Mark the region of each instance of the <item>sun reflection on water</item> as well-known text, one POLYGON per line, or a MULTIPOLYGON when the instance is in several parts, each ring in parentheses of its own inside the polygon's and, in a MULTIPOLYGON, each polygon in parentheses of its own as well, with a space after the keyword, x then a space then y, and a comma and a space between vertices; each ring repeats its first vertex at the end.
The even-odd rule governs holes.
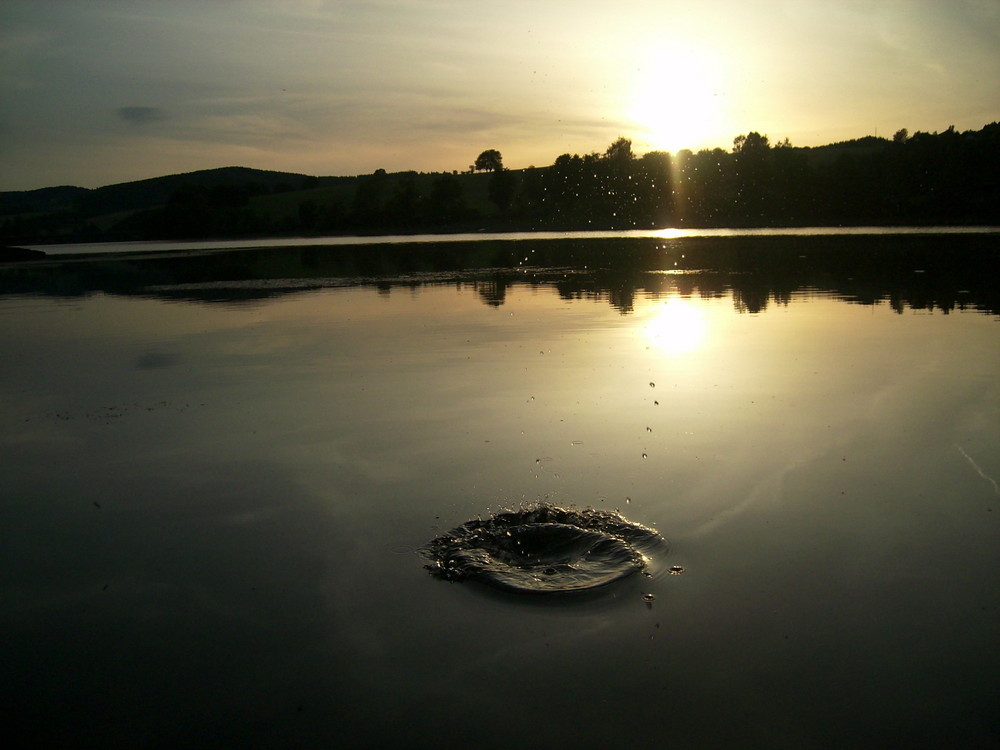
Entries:
POLYGON ((686 354, 697 350, 703 345, 708 333, 708 325, 704 312, 697 306, 681 298, 672 298, 657 307, 643 329, 646 338, 659 349, 670 354, 686 354))

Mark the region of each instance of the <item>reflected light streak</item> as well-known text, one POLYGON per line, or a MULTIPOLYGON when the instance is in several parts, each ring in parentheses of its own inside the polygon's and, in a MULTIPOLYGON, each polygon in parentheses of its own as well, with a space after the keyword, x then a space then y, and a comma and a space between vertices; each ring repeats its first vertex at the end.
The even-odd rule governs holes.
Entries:
POLYGON ((703 345, 708 333, 708 325, 704 313, 698 306, 679 298, 671 298, 665 302, 646 325, 644 331, 648 340, 664 352, 675 354, 685 354, 695 351, 703 345))

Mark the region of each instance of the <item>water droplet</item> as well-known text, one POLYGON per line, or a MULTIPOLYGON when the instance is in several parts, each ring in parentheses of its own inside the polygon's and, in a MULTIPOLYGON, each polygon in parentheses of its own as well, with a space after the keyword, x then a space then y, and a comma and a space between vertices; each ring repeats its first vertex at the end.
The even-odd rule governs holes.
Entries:
POLYGON ((678 565, 674 565, 669 568, 669 575, 679 575, 685 572, 685 567, 678 565))
POLYGON ((654 400, 654 406, 658 406, 659 404, 658 400, 654 400))
POLYGON ((655 388, 655 382, 651 382, 653 381, 649 382, 649 386, 652 388, 655 388))
POLYGON ((625 499, 627 504, 632 502, 630 497, 626 497, 626 499, 625 499))
POLYGON ((646 455, 648 454, 644 452, 642 454, 642 458, 645 459, 649 456, 646 455))
POLYGON ((650 593, 643 593, 642 597, 643 601, 648 603, 653 602, 656 598, 654 594, 650 593))
POLYGON ((652 432, 652 428, 649 426, 647 426, 646 429, 646 431, 650 433, 652 432))

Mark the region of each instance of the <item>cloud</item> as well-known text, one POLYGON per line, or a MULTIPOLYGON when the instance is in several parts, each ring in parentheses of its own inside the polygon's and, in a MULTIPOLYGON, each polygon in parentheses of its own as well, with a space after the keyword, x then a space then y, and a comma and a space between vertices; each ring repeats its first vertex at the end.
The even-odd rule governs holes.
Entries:
POLYGON ((168 118, 167 113, 163 110, 156 107, 140 106, 126 106, 118 109, 117 113, 120 118, 135 125, 144 125, 153 122, 164 120, 168 118))
POLYGON ((138 356, 135 361, 136 368, 141 369, 151 369, 168 368, 177 364, 179 358, 177 354, 162 352, 148 352, 138 356))

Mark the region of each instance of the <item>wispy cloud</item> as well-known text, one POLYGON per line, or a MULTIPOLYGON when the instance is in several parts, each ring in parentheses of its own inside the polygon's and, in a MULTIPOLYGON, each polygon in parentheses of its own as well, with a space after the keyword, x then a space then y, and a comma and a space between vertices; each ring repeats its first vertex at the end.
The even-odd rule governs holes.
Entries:
POLYGON ((167 113, 163 110, 156 107, 142 106, 126 106, 118 109, 117 113, 120 118, 135 125, 143 125, 162 120, 168 119, 167 113))

